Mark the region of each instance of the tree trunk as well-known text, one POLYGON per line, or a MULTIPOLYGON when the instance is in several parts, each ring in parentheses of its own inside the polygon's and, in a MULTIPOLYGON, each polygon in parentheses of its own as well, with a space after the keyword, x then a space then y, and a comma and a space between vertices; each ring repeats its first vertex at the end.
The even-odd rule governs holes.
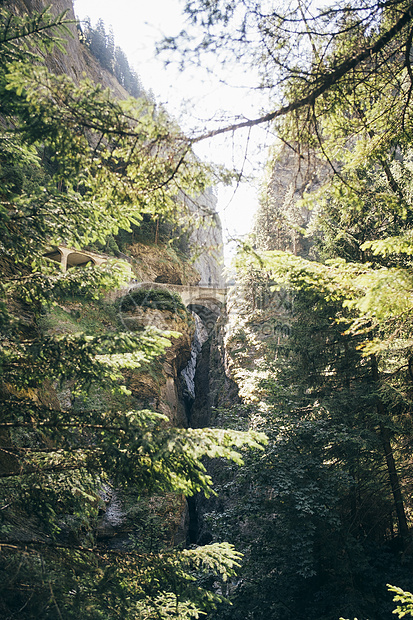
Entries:
MULTIPOLYGON (((405 540, 408 534, 408 526, 400 484, 399 477, 397 470, 391 443, 391 435, 389 429, 385 426, 386 413, 383 401, 377 396, 376 406, 380 421, 379 423, 380 435, 385 455, 390 484, 393 496, 398 525, 398 531, 402 540, 405 540)), ((378 385, 379 377, 377 359, 374 355, 371 357, 372 365, 372 373, 374 382, 378 385)))

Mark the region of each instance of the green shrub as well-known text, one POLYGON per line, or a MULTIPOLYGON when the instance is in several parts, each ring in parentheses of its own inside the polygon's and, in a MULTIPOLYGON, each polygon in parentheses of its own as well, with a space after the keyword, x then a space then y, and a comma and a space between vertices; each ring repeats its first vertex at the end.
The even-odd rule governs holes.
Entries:
POLYGON ((186 314, 186 308, 182 301, 181 297, 176 293, 171 292, 165 289, 147 289, 141 288, 129 293, 118 301, 122 311, 131 311, 138 306, 162 310, 167 310, 182 315, 182 311, 186 314))

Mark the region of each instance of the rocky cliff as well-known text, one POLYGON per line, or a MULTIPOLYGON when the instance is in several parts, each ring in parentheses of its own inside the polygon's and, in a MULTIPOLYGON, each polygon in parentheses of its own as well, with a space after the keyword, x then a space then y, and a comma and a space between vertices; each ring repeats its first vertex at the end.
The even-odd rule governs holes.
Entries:
MULTIPOLYGON (((66 205, 72 187, 62 182, 49 164, 62 154, 61 169, 65 171, 71 151, 65 141, 58 151, 46 132, 37 132, 34 142, 39 152, 22 170, 22 181, 31 181, 35 159, 38 173, 34 190, 18 195, 28 210, 16 219, 36 221, 32 228, 10 226, 3 238, 13 249, 10 262, 1 269, 8 285, 18 283, 0 304, 3 343, 1 391, 3 428, 0 434, 0 473, 7 483, 3 486, 1 519, 2 545, 0 616, 6 618, 23 613, 24 618, 82 617, 101 607, 106 618, 109 600, 115 616, 129 617, 122 606, 125 600, 132 616, 154 616, 142 606, 163 609, 164 578, 171 587, 164 596, 172 617, 183 617, 176 593, 177 574, 186 592, 192 583, 192 559, 198 573, 200 559, 206 567, 206 580, 222 556, 223 573, 238 556, 225 546, 201 550, 173 549, 173 545, 199 541, 195 503, 189 504, 184 496, 208 488, 210 479, 205 473, 203 457, 232 456, 231 446, 241 446, 239 435, 218 431, 181 430, 190 423, 183 397, 182 370, 193 355, 194 318, 190 309, 202 314, 202 308, 220 304, 212 285, 221 283, 216 257, 204 258, 198 274, 183 250, 203 243, 208 248, 220 239, 216 217, 208 232, 214 200, 212 192, 191 202, 191 212, 200 223, 191 239, 183 224, 182 239, 167 238, 169 219, 146 214, 139 223, 121 217, 127 202, 120 193, 100 202, 98 180, 106 178, 112 189, 112 167, 123 158, 97 159, 93 147, 90 160, 98 162, 90 175, 89 194, 83 181, 89 166, 79 159, 72 179, 76 200, 71 220, 66 205), (98 251, 128 260, 138 281, 121 299, 109 299, 107 274, 98 269, 98 251), (35 238, 39 269, 30 254, 26 273, 11 260, 22 255, 19 243, 35 238), (46 197, 45 215, 38 216, 34 195, 43 197, 47 189, 62 202, 53 212, 46 197), (55 221, 63 222, 73 233, 65 252, 58 251, 67 230, 53 236, 55 221), (115 225, 102 229, 117 198, 115 225), (181 281, 185 302, 168 290, 181 281), (196 297, 189 284, 206 283, 196 297), (87 236, 92 228, 102 231, 98 240, 87 236), (81 227, 77 217, 82 207, 85 214, 81 227), (147 594, 142 574, 154 592, 147 594), (129 228, 120 234, 116 221, 129 228), (159 335, 156 326, 173 333, 159 335), (93 202, 102 207, 100 211, 90 209, 93 202)), ((30 60, 44 64, 39 51, 28 60, 21 61, 27 71, 19 83, 23 84, 3 116, 18 128, 20 102, 28 93, 27 75, 44 75, 56 88, 50 114, 53 128, 72 139, 76 132, 59 116, 60 84, 69 80, 56 80, 41 71, 31 73, 30 60)), ((83 56, 106 87, 105 73, 73 37, 70 54, 47 57, 49 67, 79 79, 83 56)), ((89 138, 94 117, 92 88, 87 94, 87 114, 76 109, 87 130, 81 134, 89 138)), ((206 401, 212 384, 204 363, 202 381, 192 378, 206 401)), ((195 420, 198 425, 209 424, 209 402, 195 420)), ((31 109, 24 119, 40 121, 44 107, 31 109)), ((166 197, 171 208, 178 209, 173 196, 160 192, 157 205, 166 197)), ((16 10, 24 11, 41 6, 16 1, 16 10)), ((20 134, 13 143, 20 164, 20 134)), ((114 107, 105 90, 105 111, 114 107)), ((193 599, 198 605, 200 588, 195 583, 193 599)), ((206 590, 205 601, 213 600, 213 594, 206 590)), ((137 176, 126 177, 131 187, 137 176)), ((11 72, 2 75, 3 86, 11 72)), ((189 615, 199 615, 194 606, 189 615)))
POLYGON ((43 10, 48 7, 55 16, 65 12, 68 20, 72 20, 74 23, 67 25, 72 35, 65 40, 66 54, 57 49, 45 59, 46 64, 50 70, 58 74, 66 74, 77 82, 85 77, 110 89, 116 97, 124 99, 130 96, 110 72, 103 68, 84 45, 79 41, 79 30, 75 23, 76 19, 72 0, 54 0, 50 3, 46 0, 9 0, 5 3, 11 10, 16 11, 20 14, 30 13, 43 10))
POLYGON ((263 196, 256 218, 254 230, 258 247, 262 250, 274 250, 289 251, 295 254, 307 257, 311 250, 312 242, 306 233, 311 225, 313 213, 300 205, 300 201, 306 192, 315 192, 324 181, 331 170, 325 162, 316 157, 315 152, 310 150, 304 153, 300 153, 291 146, 282 145, 275 149, 272 158, 267 165, 269 172, 265 185, 263 196))
POLYGON ((190 237, 190 242, 194 260, 193 265, 200 275, 199 286, 214 286, 222 289, 225 285, 222 273, 224 261, 223 258, 223 248, 222 229, 219 216, 216 211, 217 199, 211 187, 208 191, 204 192, 196 201, 191 201, 188 205, 194 219, 194 223, 190 237))

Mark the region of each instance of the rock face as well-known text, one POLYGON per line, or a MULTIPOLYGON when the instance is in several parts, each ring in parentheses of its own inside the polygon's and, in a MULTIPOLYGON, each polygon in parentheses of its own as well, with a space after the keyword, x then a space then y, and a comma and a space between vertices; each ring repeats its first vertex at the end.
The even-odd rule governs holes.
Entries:
MULTIPOLYGON (((85 46, 80 43, 78 27, 74 23, 67 26, 71 33, 71 37, 67 37, 65 45, 66 54, 56 48, 45 60, 47 68, 57 74, 66 74, 76 82, 86 77, 96 83, 102 84, 105 88, 110 88, 116 97, 124 99, 130 96, 110 72, 103 68, 85 46)), ((51 3, 46 0, 10 0, 6 3, 11 9, 21 14, 30 13, 34 11, 40 11, 50 6, 51 14, 58 15, 66 11, 67 20, 76 20, 72 0, 55 0, 51 3)))
POLYGON ((198 198, 196 202, 192 202, 187 205, 194 219, 194 224, 190 239, 194 260, 194 266, 200 275, 199 286, 214 286, 218 288, 222 288, 226 285, 222 274, 223 266, 223 249, 222 228, 218 213, 216 211, 217 199, 212 190, 211 188, 198 198))
MULTIPOLYGON (((191 219, 189 244, 192 264, 180 262, 176 255, 165 246, 138 243, 131 246, 130 251, 135 278, 141 281, 157 281, 175 284, 182 284, 223 287, 224 283, 222 275, 223 259, 222 228, 216 209, 217 198, 210 188, 195 200, 186 197, 182 197, 191 219)), ((138 327, 151 324, 166 329, 173 329, 181 332, 182 336, 174 341, 166 356, 164 371, 166 382, 162 385, 160 390, 153 377, 141 375, 134 378, 135 391, 147 398, 156 394, 159 401, 158 409, 167 414, 173 424, 186 425, 185 416, 179 401, 178 375, 190 357, 193 326, 189 326, 182 321, 177 324, 177 317, 164 312, 146 310, 131 318, 138 327)), ((68 25, 71 35, 67 40, 65 54, 56 48, 45 60, 46 66, 55 73, 67 75, 77 82, 85 77, 110 89, 117 98, 126 98, 130 96, 108 70, 104 69, 79 39, 79 31, 75 23, 68 25)), ((47 0, 8 0, 7 4, 9 8, 21 15, 43 10, 50 5, 47 0)), ((54 0, 50 10, 56 15, 66 12, 67 19, 75 21, 75 14, 72 0, 54 0)))
POLYGON ((173 249, 160 244, 151 244, 135 243, 127 248, 131 258, 131 264, 135 279, 139 282, 156 282, 181 285, 188 285, 193 286, 197 285, 200 276, 198 271, 194 265, 182 260, 173 249))
POLYGON ((317 158, 313 150, 301 155, 286 146, 282 146, 278 151, 271 164, 271 170, 266 189, 266 199, 261 205, 256 217, 255 232, 258 247, 262 250, 274 250, 289 251, 297 255, 308 257, 312 244, 311 239, 304 236, 301 232, 309 227, 313 214, 308 210, 296 204, 303 197, 305 192, 315 191, 331 171, 326 163, 317 158))
POLYGON ((162 330, 168 330, 179 332, 180 336, 171 338, 171 345, 167 350, 163 361, 157 372, 130 372, 128 378, 128 386, 139 406, 149 406, 157 411, 166 415, 173 426, 188 427, 188 422, 182 396, 181 382, 179 376, 191 357, 191 345, 195 329, 193 320, 190 314, 184 317, 170 311, 141 307, 137 306, 133 311, 123 314, 122 320, 127 330, 136 331, 148 326, 154 326, 162 330))

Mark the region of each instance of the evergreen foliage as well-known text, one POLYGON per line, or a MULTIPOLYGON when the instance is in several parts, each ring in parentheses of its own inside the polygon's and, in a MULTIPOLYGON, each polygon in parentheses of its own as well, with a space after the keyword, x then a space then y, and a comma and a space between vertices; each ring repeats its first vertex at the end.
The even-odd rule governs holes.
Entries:
MULTIPOLYGON (((253 66, 256 77, 252 85, 269 93, 267 110, 257 112, 256 118, 236 121, 230 125, 211 130, 207 135, 212 136, 242 128, 275 122, 281 139, 298 153, 304 164, 306 153, 304 145, 323 143, 324 112, 336 111, 339 115, 342 104, 352 109, 352 115, 341 114, 341 122, 354 135, 364 131, 367 139, 359 142, 366 150, 366 156, 379 156, 386 151, 385 142, 392 137, 385 130, 386 122, 391 121, 392 131, 404 133, 410 127, 411 69, 411 29, 413 18, 411 3, 405 0, 393 0, 386 3, 361 1, 344 4, 337 2, 322 6, 298 0, 286 4, 277 0, 243 0, 239 2, 223 0, 188 0, 184 7, 188 27, 176 37, 164 39, 159 48, 168 52, 168 62, 174 52, 182 63, 207 61, 236 62, 247 70, 253 66), (287 125, 298 141, 291 140, 291 132, 283 133, 287 125)), ((339 149, 344 143, 337 139, 335 145, 339 149)))
MULTIPOLYGON (((11 618, 197 618, 206 609, 211 620, 332 620, 341 616, 387 620, 392 610, 400 618, 412 615, 411 554, 412 342, 412 74, 411 57, 413 11, 409 2, 351 3, 316 8, 302 3, 189 1, 184 9, 194 25, 201 24, 205 32, 192 43, 188 33, 166 44, 184 51, 235 53, 238 61, 261 65, 262 87, 279 90, 269 113, 211 133, 273 121, 284 145, 322 177, 297 191, 289 186, 281 204, 275 204, 270 185, 263 199, 251 247, 245 244, 237 262, 240 284, 228 342, 229 364, 244 402, 216 417, 231 429, 171 429, 161 414, 135 409, 124 374, 160 358, 173 335, 151 330, 123 333, 110 308, 101 311, 109 329, 56 333, 44 319, 48 306, 76 298, 95 299, 126 278, 121 264, 57 275, 42 257, 46 243, 79 246, 101 242, 148 219, 175 213, 177 190, 198 194, 209 180, 172 121, 146 101, 115 103, 105 91, 88 83, 76 84, 45 72, 38 49, 51 50, 57 30, 64 34, 64 17, 53 18, 46 12, 28 19, 1 11, 0 50, 0 111, 3 120, 0 177, 2 181, 1 234, 1 389, 0 456, 1 614, 11 618), (137 536, 123 552, 98 546, 95 535, 102 486, 109 481, 146 500, 159 493, 212 494, 211 478, 203 460, 205 456, 225 459, 213 468, 220 481, 205 518, 217 543, 193 549, 174 549, 162 533, 150 550, 137 536), (268 448, 262 452, 263 430, 268 437, 268 448), (256 448, 243 456, 245 445, 256 448), (311 255, 305 239, 314 242, 311 255)), ((100 21, 90 36, 103 65, 112 70, 117 53, 112 36, 100 21)), ((139 291, 128 304, 177 309, 176 299, 159 291, 139 291)), ((118 53, 121 79, 127 72, 118 53)))
POLYGON ((52 329, 47 311, 56 304, 69 317, 75 303, 88 305, 127 280, 128 272, 118 261, 101 268, 74 269, 59 273, 43 256, 49 245, 65 244, 80 249, 140 223, 143 213, 166 213, 176 209, 175 197, 180 188, 196 195, 209 180, 174 125, 146 101, 116 102, 107 91, 85 80, 77 85, 65 76, 55 76, 46 70, 40 50, 49 52, 67 36, 65 15, 52 17, 47 10, 30 17, 14 15, 2 8, 0 12, 0 114, 1 118, 0 301, 0 508, 0 614, 2 618, 40 619, 55 618, 196 618, 223 598, 199 584, 198 577, 212 575, 226 579, 234 575, 241 556, 229 544, 217 544, 197 549, 175 549, 168 545, 148 553, 138 544, 119 551, 97 543, 96 530, 103 504, 100 495, 105 484, 133 489, 143 499, 164 492, 190 495, 199 491, 212 493, 212 482, 203 462, 204 457, 220 457, 240 464, 242 447, 262 445, 263 435, 219 430, 189 430, 169 428, 166 417, 155 412, 137 410, 125 380, 127 373, 161 357, 174 335, 151 328, 138 333, 122 331, 113 308, 101 303, 101 326, 95 331, 79 324, 79 331, 52 329))
POLYGON ((237 265, 241 286, 237 301, 238 319, 229 338, 230 366, 249 409, 239 426, 263 429, 270 438, 265 455, 250 455, 243 470, 222 472, 221 500, 208 515, 214 535, 233 542, 246 556, 239 580, 229 590, 233 609, 220 609, 213 618, 296 619, 330 620, 339 617, 386 620, 394 607, 385 584, 398 583, 401 604, 394 613, 410 616, 411 567, 412 325, 411 197, 412 83, 411 57, 413 13, 411 2, 354 2, 323 5, 258 1, 219 2, 187 1, 185 10, 193 26, 203 25, 202 36, 191 37, 191 29, 163 46, 199 59, 209 52, 225 61, 259 65, 260 85, 272 95, 267 111, 256 118, 211 131, 210 135, 270 122, 281 140, 280 173, 275 165, 263 198, 253 238, 241 250, 237 265), (273 196, 274 183, 290 158, 295 158, 298 174, 280 197, 273 196), (275 328, 278 320, 288 326, 283 338, 275 328), (310 171, 308 187, 301 183, 305 167, 310 171))

